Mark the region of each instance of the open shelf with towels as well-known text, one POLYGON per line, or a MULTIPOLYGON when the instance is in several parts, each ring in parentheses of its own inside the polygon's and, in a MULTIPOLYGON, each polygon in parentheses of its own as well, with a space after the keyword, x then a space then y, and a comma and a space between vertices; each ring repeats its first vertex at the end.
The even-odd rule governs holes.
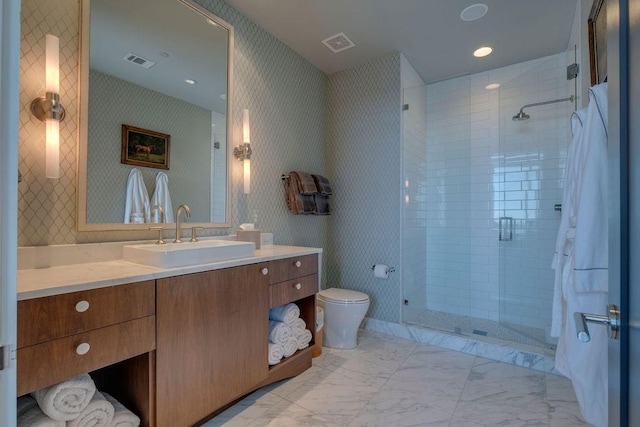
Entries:
POLYGON ((269 266, 270 279, 269 292, 269 309, 290 303, 296 304, 300 311, 300 317, 304 322, 312 337, 308 348, 297 351, 289 357, 283 359, 278 363, 269 367, 269 375, 263 384, 268 384, 279 380, 297 375, 311 366, 312 350, 315 343, 316 303, 315 298, 318 288, 318 258, 316 254, 299 257, 272 261, 269 266))

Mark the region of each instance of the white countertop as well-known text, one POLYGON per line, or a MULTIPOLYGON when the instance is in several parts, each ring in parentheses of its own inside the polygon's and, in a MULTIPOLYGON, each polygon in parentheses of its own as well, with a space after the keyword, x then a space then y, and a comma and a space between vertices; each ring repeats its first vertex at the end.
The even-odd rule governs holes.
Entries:
POLYGON ((23 269, 17 271, 17 299, 22 300, 130 283, 214 270, 304 255, 319 254, 319 275, 320 271, 322 248, 273 245, 256 250, 253 257, 167 269, 151 267, 120 260, 115 260, 56 266, 44 268, 23 269))

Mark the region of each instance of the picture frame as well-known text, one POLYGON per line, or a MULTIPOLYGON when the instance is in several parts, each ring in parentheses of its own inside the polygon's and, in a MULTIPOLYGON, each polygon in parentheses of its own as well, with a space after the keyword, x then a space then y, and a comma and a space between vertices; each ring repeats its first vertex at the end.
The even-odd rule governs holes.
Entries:
POLYGON ((122 140, 121 163, 125 164, 152 168, 169 170, 170 144, 170 135, 129 125, 122 124, 122 140))
POLYGON ((595 0, 589 15, 588 22, 588 30, 589 50, 591 86, 607 81, 607 43, 606 12, 606 0, 595 0))

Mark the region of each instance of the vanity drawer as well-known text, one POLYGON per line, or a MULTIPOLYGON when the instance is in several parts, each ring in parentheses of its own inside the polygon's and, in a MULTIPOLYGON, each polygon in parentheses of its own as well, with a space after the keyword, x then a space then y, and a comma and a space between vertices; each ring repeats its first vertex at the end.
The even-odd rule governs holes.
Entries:
POLYGON ((95 370, 147 352, 153 351, 156 347, 155 332, 155 316, 150 316, 134 320, 51 341, 45 343, 22 348, 17 350, 17 388, 18 396, 58 383, 77 375, 95 370))
POLYGON ((269 298, 270 308, 272 308, 316 294, 318 290, 318 278, 316 273, 312 275, 284 282, 269 286, 269 298))
POLYGON ((135 283, 32 299, 18 302, 18 329, 17 346, 20 348, 123 322, 148 316, 155 314, 155 281, 145 281, 135 283))
POLYGON ((306 276, 317 273, 318 262, 316 254, 309 255, 303 256, 271 261, 269 263, 269 275, 270 285, 288 280, 306 276))

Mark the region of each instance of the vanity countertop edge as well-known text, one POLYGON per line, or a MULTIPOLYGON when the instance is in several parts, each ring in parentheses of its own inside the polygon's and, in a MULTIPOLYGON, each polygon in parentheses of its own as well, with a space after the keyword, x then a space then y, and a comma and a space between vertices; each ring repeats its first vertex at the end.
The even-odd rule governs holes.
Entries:
POLYGON ((276 245, 256 249, 254 257, 241 258, 211 263, 172 268, 158 268, 132 263, 121 259, 115 260, 68 265, 45 268, 17 270, 17 301, 24 300, 131 283, 215 270, 305 255, 318 254, 318 263, 321 264, 322 248, 276 245))

